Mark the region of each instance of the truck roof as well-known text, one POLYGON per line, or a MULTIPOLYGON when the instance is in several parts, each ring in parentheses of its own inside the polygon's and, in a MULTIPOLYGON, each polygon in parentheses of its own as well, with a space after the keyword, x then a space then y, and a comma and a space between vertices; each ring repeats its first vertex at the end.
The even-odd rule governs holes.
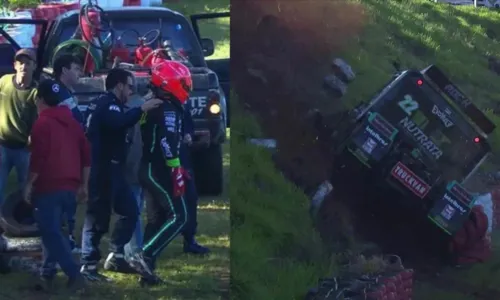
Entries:
MULTIPOLYGON (((171 14, 180 17, 185 18, 185 16, 180 13, 165 7, 152 7, 130 6, 124 7, 103 8, 103 11, 111 15, 120 14, 125 12, 129 13, 133 13, 137 17, 141 17, 144 15, 153 13, 158 14, 171 14)), ((72 17, 77 17, 80 11, 78 10, 72 10, 60 15, 56 20, 72 17)))

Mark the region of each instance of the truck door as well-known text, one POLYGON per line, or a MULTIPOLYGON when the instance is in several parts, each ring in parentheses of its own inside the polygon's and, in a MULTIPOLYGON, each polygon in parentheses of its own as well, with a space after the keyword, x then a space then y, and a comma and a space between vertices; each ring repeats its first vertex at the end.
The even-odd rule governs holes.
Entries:
POLYGON ((226 97, 227 120, 229 126, 230 112, 229 114, 230 80, 230 68, 229 64, 230 58, 230 12, 223 12, 221 13, 215 13, 197 14, 190 17, 194 31, 202 47, 208 68, 215 72, 218 76, 220 85, 226 97))
MULTIPOLYGON (((45 20, 0 18, 0 76, 14 72, 14 55, 19 49, 28 47, 31 48, 37 48, 37 60, 41 61, 43 57, 43 51, 48 21, 45 20), (33 39, 34 34, 37 34, 39 38, 33 39), (33 45, 33 41, 39 41, 37 45, 33 45)), ((39 69, 37 75, 41 69, 42 64, 39 64, 39 69)))

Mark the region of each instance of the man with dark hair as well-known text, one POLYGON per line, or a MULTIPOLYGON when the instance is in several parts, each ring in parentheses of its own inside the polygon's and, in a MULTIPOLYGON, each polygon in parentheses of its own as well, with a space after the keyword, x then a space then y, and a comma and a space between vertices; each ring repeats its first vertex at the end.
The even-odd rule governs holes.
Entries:
POLYGON ((14 74, 4 75, 0 80, 0 205, 2 205, 4 197, 4 189, 10 173, 13 168, 16 168, 18 188, 23 189, 26 182, 28 174, 29 160, 29 151, 27 147, 32 126, 37 117, 37 112, 35 103, 36 91, 36 83, 33 77, 36 66, 36 53, 29 49, 22 49, 16 52, 14 66, 16 73, 14 74))
POLYGON ((85 198, 89 179, 90 157, 89 145, 82 128, 73 118, 68 107, 58 105, 66 96, 58 82, 53 80, 44 80, 38 87, 37 105, 40 116, 34 124, 31 136, 31 146, 30 173, 24 192, 24 197, 27 202, 32 204, 34 208, 34 216, 41 234, 44 259, 41 269, 41 277, 44 288, 51 289, 52 282, 56 274, 57 263, 68 277, 68 286, 77 290, 83 289, 85 285, 84 279, 79 272, 79 267, 73 259, 69 245, 61 230, 61 214, 75 215, 76 209, 76 195, 77 191, 85 198))
MULTIPOLYGON (((83 127, 84 120, 82 114, 78 108, 78 103, 76 99, 72 94, 75 85, 77 84, 82 72, 82 68, 81 63, 77 57, 70 55, 62 55, 57 57, 53 65, 54 76, 60 86, 60 94, 63 100, 58 104, 61 106, 66 106, 70 109, 75 120, 83 127)), ((69 236, 70 244, 73 251, 79 252, 80 250, 74 238, 75 215, 67 215, 67 229, 69 236)))
MULTIPOLYGON (((125 259, 124 254, 124 247, 130 240, 134 232, 139 215, 137 204, 132 191, 125 178, 123 172, 127 154, 127 133, 139 120, 142 114, 159 106, 163 101, 155 99, 146 102, 138 107, 132 108, 125 112, 125 104, 132 93, 133 85, 132 73, 121 69, 112 69, 107 76, 105 85, 108 92, 90 104, 87 120, 87 136, 91 144, 92 164, 89 185, 89 199, 82 237, 82 263, 81 274, 91 281, 110 281, 107 277, 98 273, 97 265, 101 258, 99 248, 101 238, 108 230, 112 209, 119 216, 115 224, 110 243, 110 252, 105 263, 105 269, 112 271, 129 273, 133 271, 125 259)), ((140 264, 144 265, 141 253, 137 253, 133 259, 140 264)))
POLYGON ((59 83, 62 86, 61 90, 62 96, 64 99, 59 105, 65 105, 71 110, 74 117, 79 123, 83 125, 84 120, 82 114, 78 108, 78 103, 76 99, 72 94, 77 83, 82 73, 82 67, 81 63, 77 57, 70 55, 60 55, 54 62, 53 67, 54 77, 59 83))

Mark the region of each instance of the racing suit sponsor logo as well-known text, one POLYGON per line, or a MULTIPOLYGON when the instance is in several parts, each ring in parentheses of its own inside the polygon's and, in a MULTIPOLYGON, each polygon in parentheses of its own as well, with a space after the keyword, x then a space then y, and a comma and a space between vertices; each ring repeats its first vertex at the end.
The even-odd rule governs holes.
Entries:
POLYGON ((167 131, 174 133, 175 133, 176 121, 176 114, 173 112, 165 112, 164 116, 165 118, 165 125, 167 129, 167 131))
POLYGON ((425 149, 427 150, 429 154, 433 156, 435 159, 439 159, 443 154, 442 150, 438 148, 430 138, 426 136, 424 132, 408 117, 406 117, 400 121, 399 124, 402 125, 405 130, 412 135, 415 140, 425 149))
POLYGON ((443 123, 445 126, 446 127, 448 128, 454 125, 454 123, 448 118, 451 113, 452 112, 448 110, 450 109, 445 109, 445 112, 441 111, 435 104, 432 109, 432 113, 438 117, 443 123))
POLYGON ((170 146, 168 144, 166 137, 165 137, 161 139, 161 145, 164 151, 166 157, 168 158, 172 158, 173 156, 172 152, 171 151, 170 146))
POLYGON ((120 108, 116 105, 110 105, 109 108, 110 111, 114 111, 121 112, 120 108))
POLYGON ((365 129, 373 138, 384 146, 387 146, 388 144, 388 142, 383 139, 378 133, 369 126, 368 125, 365 129))
POLYGON ((430 186, 426 183, 414 173, 406 166, 400 162, 398 162, 391 171, 391 175, 416 195, 421 198, 424 198, 430 190, 430 186))

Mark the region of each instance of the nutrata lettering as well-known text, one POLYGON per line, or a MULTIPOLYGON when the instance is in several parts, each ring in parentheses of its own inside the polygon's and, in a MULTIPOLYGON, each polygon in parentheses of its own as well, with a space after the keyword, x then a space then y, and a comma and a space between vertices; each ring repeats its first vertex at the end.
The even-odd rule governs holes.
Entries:
POLYGON ((408 117, 406 117, 398 123, 403 126, 406 131, 411 134, 416 141, 421 144, 422 147, 431 155, 436 159, 439 159, 444 153, 435 145, 431 139, 427 137, 423 131, 408 117))

